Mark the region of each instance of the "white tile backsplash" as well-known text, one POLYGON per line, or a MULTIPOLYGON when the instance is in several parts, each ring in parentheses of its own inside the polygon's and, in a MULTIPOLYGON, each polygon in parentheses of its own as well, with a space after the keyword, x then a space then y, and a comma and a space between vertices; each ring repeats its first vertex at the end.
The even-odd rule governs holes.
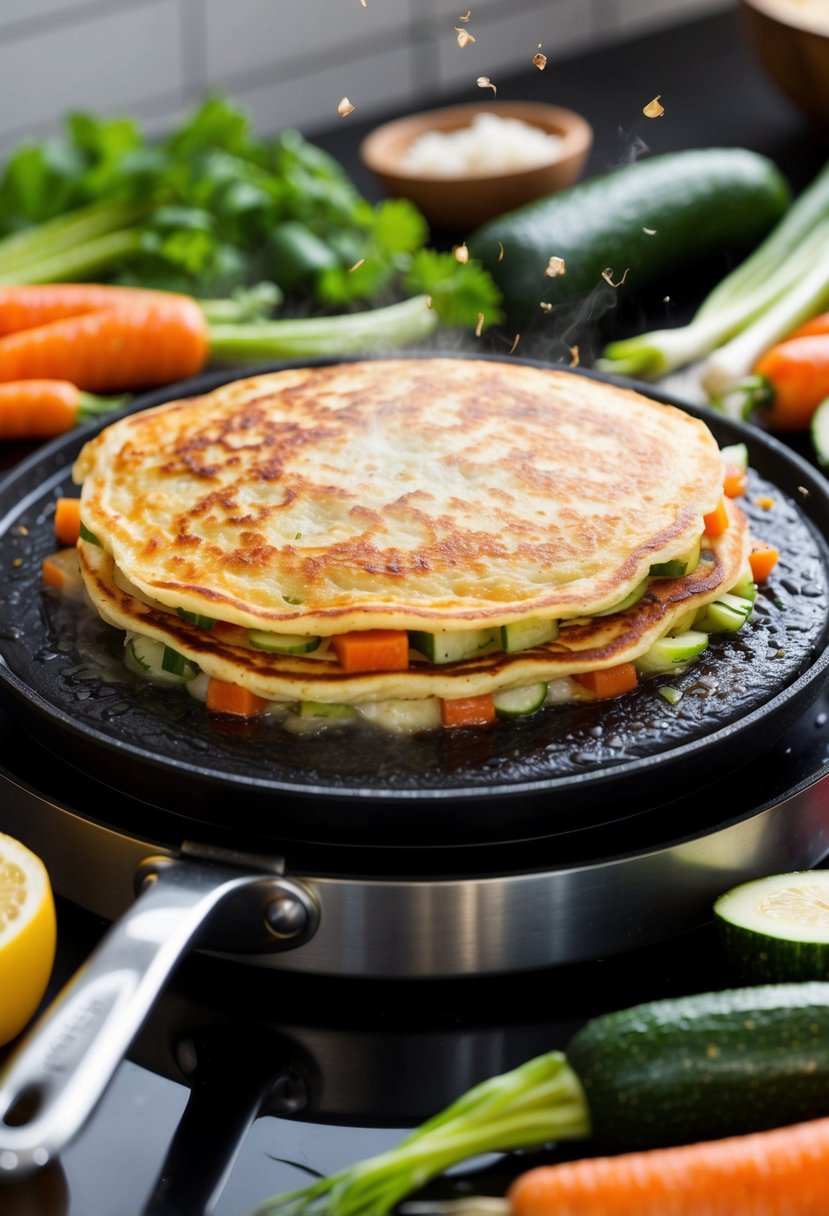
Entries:
POLYGON ((41 129, 45 122, 56 122, 66 112, 83 109, 107 112, 126 110, 143 97, 180 88, 182 73, 180 14, 178 0, 155 0, 72 25, 0 42, 0 132, 24 135, 32 128, 41 129))
POLYGON ((66 111, 87 108, 103 113, 129 112, 145 118, 150 131, 159 132, 179 119, 211 88, 223 89, 250 107, 264 131, 291 124, 310 130, 340 122, 336 108, 341 96, 349 96, 361 117, 384 111, 414 109, 441 94, 467 89, 471 100, 483 97, 475 82, 483 74, 494 80, 528 66, 541 41, 552 82, 555 60, 584 49, 590 41, 604 43, 652 27, 736 5, 736 0, 467 0, 331 0, 0 0, 0 153, 28 133, 40 137, 55 130, 66 111), (460 50, 456 44, 455 26, 467 28, 477 41, 460 50), (459 19, 469 9, 469 22, 459 19))

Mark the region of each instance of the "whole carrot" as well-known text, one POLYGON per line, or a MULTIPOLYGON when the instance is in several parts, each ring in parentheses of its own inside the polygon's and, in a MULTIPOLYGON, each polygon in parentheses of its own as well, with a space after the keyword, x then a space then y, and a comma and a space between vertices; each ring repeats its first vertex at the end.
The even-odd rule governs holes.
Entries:
POLYGON ((124 397, 102 398, 83 392, 70 382, 52 379, 35 379, 0 383, 0 440, 43 439, 54 437, 97 415, 110 412, 126 401, 124 397))
POLYGON ((825 1118, 779 1129, 674 1148, 654 1150, 539 1167, 519 1176, 508 1191, 509 1216, 826 1216, 829 1206, 829 1119, 825 1118))
MULTIPOLYGON (((128 294, 125 288, 108 306, 61 317, 0 336, 0 381, 52 378, 68 380, 83 390, 103 393, 168 383, 194 374, 202 368, 209 355, 208 326, 203 314, 194 299, 169 293, 140 291, 128 294)), ((31 288, 18 298, 37 302, 37 292, 43 292, 45 314, 58 309, 58 288, 31 288)), ((94 293, 87 299, 97 300, 94 293)))
POLYGON ((170 298, 169 294, 141 289, 95 284, 70 284, 61 284, 0 286, 0 337, 68 318, 112 308, 117 305, 131 305, 141 299, 153 300, 160 297, 165 300, 170 298))
POLYGON ((767 398, 758 402, 764 423, 774 431, 792 431, 806 429, 816 408, 829 394, 829 334, 814 334, 788 339, 776 345, 766 352, 755 365, 754 374, 760 377, 767 388, 767 398))

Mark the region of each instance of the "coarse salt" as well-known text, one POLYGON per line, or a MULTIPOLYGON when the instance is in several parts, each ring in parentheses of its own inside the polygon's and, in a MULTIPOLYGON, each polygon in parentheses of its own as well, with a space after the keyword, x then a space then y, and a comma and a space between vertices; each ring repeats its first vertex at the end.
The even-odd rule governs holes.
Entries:
POLYGON ((424 133, 409 146, 402 160, 402 168, 414 174, 436 177, 470 177, 521 170, 551 162, 558 157, 563 141, 560 136, 551 134, 520 120, 485 112, 477 115, 469 126, 445 132, 435 131, 424 133))

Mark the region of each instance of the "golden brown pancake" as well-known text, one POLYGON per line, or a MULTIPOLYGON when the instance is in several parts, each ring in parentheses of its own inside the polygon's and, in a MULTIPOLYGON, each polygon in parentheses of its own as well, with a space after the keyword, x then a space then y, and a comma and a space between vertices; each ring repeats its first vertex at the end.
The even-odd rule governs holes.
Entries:
MULTIPOLYGON (((650 566, 691 550, 722 493, 722 464, 716 442, 702 421, 625 389, 565 372, 507 362, 431 358, 371 361, 284 371, 234 382, 203 397, 168 404, 115 422, 85 446, 73 470, 82 490, 82 521, 135 587, 162 604, 250 628, 324 636, 359 629, 477 629, 537 617, 570 618, 602 611, 618 603, 647 575, 650 566)), ((267 657, 245 655, 242 670, 253 688, 299 682, 302 676, 274 675, 267 657)), ((514 683, 514 662, 534 667, 536 659, 524 654, 486 663, 486 682, 514 683)), ((210 640, 176 634, 170 641, 185 652, 205 642, 213 666, 241 663, 210 640)), ((434 693, 457 679, 443 669, 427 675, 416 669, 387 682, 435 681, 434 693)), ((115 619, 108 592, 96 581, 92 596, 115 619)), ((86 548, 83 562, 93 578, 106 578, 105 564, 94 564, 86 548)), ((552 647, 543 662, 573 665, 552 647)), ((374 677, 354 686, 375 688, 374 677)))

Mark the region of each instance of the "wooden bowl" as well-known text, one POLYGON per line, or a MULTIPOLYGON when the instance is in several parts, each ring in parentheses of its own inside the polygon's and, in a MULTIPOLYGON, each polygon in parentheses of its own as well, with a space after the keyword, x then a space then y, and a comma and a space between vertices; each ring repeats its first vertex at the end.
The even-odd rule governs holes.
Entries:
POLYGON ((829 129, 829 3, 825 0, 741 0, 741 19, 747 39, 767 72, 776 83, 803 112, 820 126, 829 129))
POLYGON ((417 205, 432 226, 455 231, 466 231, 498 215, 569 186, 580 177, 592 143, 592 129, 585 119, 573 111, 543 103, 494 101, 460 105, 415 114, 380 126, 366 137, 360 148, 361 159, 391 195, 408 198, 417 205), (560 137, 561 143, 551 161, 525 169, 463 177, 428 176, 414 173, 403 166, 404 155, 413 141, 426 132, 449 132, 469 126, 477 114, 492 113, 505 118, 517 119, 560 137))

